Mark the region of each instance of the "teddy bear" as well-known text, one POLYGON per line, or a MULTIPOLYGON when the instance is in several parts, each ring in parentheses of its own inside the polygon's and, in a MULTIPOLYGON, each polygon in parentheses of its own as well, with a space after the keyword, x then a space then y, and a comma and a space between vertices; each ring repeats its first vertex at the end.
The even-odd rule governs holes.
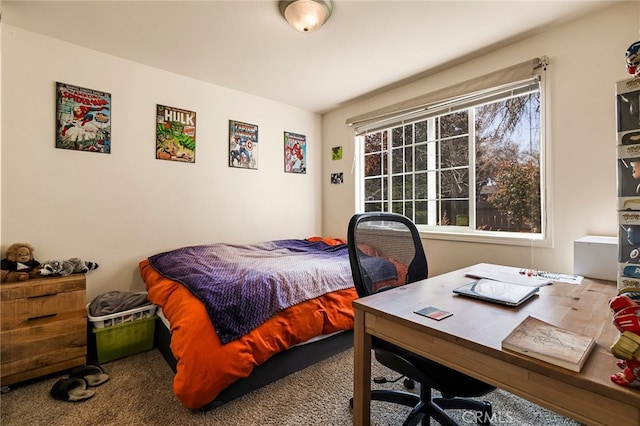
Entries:
POLYGON ((67 276, 73 273, 85 273, 91 270, 97 269, 99 265, 94 262, 86 262, 79 258, 75 257, 67 260, 51 260, 44 262, 40 265, 39 274, 43 276, 54 275, 67 276))
POLYGON ((611 347, 611 351, 618 360, 617 366, 623 370, 610 376, 611 381, 621 386, 636 388, 640 388, 640 288, 639 290, 621 291, 619 295, 610 300, 609 306, 613 312, 613 322, 616 327, 621 333, 619 337, 611 347))
POLYGON ((40 263, 34 259, 34 248, 30 244, 24 243, 14 243, 8 247, 5 258, 1 259, 1 282, 11 282, 24 281, 29 279, 38 277, 39 273, 39 267, 40 263))

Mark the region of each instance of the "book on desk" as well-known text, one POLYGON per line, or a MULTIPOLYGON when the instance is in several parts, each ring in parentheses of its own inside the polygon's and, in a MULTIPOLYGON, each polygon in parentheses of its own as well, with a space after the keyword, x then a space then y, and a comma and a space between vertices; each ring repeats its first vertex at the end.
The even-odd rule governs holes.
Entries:
POLYGON ((592 337, 573 332, 545 322, 529 315, 502 341, 502 348, 532 357, 579 373, 597 341, 592 337))

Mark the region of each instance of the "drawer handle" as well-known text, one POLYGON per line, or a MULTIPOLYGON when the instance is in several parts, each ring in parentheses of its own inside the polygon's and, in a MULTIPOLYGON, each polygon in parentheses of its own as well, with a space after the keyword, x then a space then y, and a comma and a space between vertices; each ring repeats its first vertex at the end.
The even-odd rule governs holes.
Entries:
POLYGON ((53 317, 57 315, 57 313, 50 313, 52 314, 47 314, 39 316, 31 317, 30 317, 27 319, 28 321, 40 319, 44 318, 53 317))
POLYGON ((44 297, 55 296, 58 294, 56 293, 51 293, 49 294, 45 294, 34 296, 30 296, 26 298, 31 299, 32 299, 44 297))

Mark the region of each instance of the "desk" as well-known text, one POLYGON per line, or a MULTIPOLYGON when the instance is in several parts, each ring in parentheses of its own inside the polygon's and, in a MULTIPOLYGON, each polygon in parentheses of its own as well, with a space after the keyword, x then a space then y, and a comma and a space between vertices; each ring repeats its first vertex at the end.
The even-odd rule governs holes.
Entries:
MULTIPOLYGON (((640 425, 640 390, 621 387, 611 382, 608 376, 620 370, 609 348, 619 335, 612 323, 608 302, 616 293, 616 286, 613 282, 585 279, 581 285, 555 283, 540 289, 540 294, 518 308, 511 308, 454 295, 452 289, 474 280, 464 275, 467 268, 445 274, 354 301, 355 317, 354 340, 354 425, 368 425, 370 421, 371 353, 371 336, 375 336, 469 375, 588 425, 640 425), (501 349, 501 342, 528 314, 578 333, 596 336, 597 344, 581 372, 577 373, 501 349), (414 314, 415 310, 430 305, 452 312, 454 316, 437 321, 414 314)), ((494 413, 500 413, 500 407, 494 407, 494 413)))

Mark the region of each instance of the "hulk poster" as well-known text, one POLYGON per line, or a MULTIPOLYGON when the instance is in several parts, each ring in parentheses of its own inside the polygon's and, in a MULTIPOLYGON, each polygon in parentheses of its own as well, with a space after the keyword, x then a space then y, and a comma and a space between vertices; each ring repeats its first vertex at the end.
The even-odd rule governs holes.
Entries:
POLYGON ((161 105, 157 105, 156 144, 156 159, 195 163, 196 135, 196 112, 161 105))

